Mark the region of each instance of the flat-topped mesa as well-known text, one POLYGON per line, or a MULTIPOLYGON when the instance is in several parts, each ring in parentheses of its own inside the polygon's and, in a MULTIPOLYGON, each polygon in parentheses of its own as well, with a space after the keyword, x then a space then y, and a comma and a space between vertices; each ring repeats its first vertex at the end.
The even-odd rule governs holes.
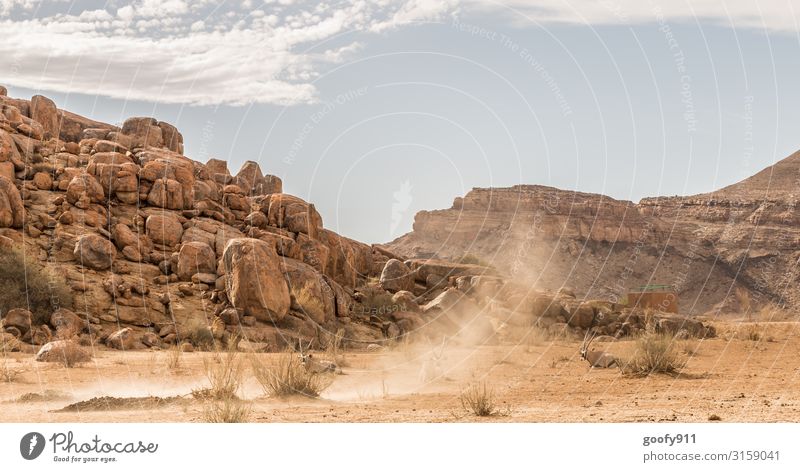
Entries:
POLYGON ((563 190, 551 187, 534 185, 518 185, 507 188, 474 188, 463 197, 457 197, 449 210, 420 211, 415 217, 413 230, 436 240, 446 234, 451 238, 471 240, 482 235, 493 237, 524 234, 533 231, 540 236, 556 239, 568 236, 600 241, 634 241, 641 237, 642 218, 633 202, 618 200, 602 195, 563 190))

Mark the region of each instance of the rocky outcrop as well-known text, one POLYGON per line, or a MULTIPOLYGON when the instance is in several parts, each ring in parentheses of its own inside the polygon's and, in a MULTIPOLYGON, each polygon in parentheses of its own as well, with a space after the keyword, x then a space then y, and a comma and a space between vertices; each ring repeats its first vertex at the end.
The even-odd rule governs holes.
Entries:
POLYGON ((288 313, 291 303, 288 287, 280 268, 280 260, 273 247, 263 241, 250 238, 239 238, 228 241, 223 254, 224 271, 226 275, 226 295, 234 307, 241 310, 247 316, 252 316, 261 321, 276 323, 282 321, 288 313))
POLYGON ((400 291, 411 291, 414 287, 414 273, 402 262, 396 259, 390 259, 385 265, 381 273, 380 280, 381 287, 392 293, 400 291))
POLYGON ((5 177, 0 176, 0 228, 21 228, 25 219, 25 211, 19 191, 12 181, 5 177))

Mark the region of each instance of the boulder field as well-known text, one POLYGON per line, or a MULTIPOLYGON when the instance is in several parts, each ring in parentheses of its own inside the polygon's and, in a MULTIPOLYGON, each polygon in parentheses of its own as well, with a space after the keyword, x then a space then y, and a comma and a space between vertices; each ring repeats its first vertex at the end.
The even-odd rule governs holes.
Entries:
MULTIPOLYGON (((393 342, 404 336, 455 336, 469 342, 495 342, 507 325, 537 326, 580 333, 591 326, 611 335, 625 336, 643 328, 644 317, 601 302, 588 305, 557 293, 535 292, 487 266, 423 258, 407 259, 382 246, 360 243, 327 229, 313 203, 283 192, 281 178, 263 173, 257 162, 246 161, 234 176, 224 161, 211 159, 203 164, 184 155, 183 137, 175 126, 149 117, 129 118, 119 127, 97 122, 60 109, 44 96, 16 100, 0 93, 0 253, 12 254, 46 280, 38 285, 55 294, 42 306, 21 303, 19 297, 0 297, 0 315, 6 344, 33 352, 48 344, 40 358, 58 357, 59 350, 100 345, 122 350, 191 345, 195 348, 218 348, 218 343, 245 342, 249 349, 272 351, 285 350, 303 340, 324 348, 332 337, 343 332, 344 346, 356 348, 393 342)), ((709 336, 706 328, 681 320, 663 322, 665 329, 709 336)), ((15 267, 2 267, 9 278, 15 267)))

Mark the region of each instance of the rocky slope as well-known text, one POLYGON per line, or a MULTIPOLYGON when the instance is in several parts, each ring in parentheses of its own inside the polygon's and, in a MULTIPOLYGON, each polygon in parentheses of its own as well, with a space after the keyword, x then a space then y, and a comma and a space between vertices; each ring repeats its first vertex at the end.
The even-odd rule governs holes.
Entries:
MULTIPOLYGON (((471 343, 494 342, 506 335, 509 326, 538 327, 580 335, 588 328, 616 336, 635 334, 654 319, 611 302, 582 303, 567 291, 544 293, 505 278, 496 270, 477 264, 464 264, 433 258, 404 258, 386 247, 365 245, 326 229, 313 204, 283 192, 280 178, 263 174, 257 163, 248 160, 234 176, 223 161, 196 162, 183 154, 183 136, 173 125, 151 118, 131 117, 119 128, 58 109, 53 101, 38 95, 29 100, 13 99, 0 86, 0 282, 8 288, 0 294, 0 348, 39 350, 38 360, 88 359, 81 346, 104 346, 124 350, 178 345, 183 349, 232 347, 263 351, 281 350, 310 342, 318 349, 343 340, 343 347, 369 348, 412 335, 433 338, 452 336, 471 343)), ((640 231, 652 219, 630 203, 537 187, 521 187, 517 189, 476 191, 456 203, 458 210, 418 214, 417 230, 435 250, 444 234, 452 237, 440 252, 451 255, 466 249, 487 254, 514 235, 535 227, 533 234, 559 235, 566 244, 559 263, 594 246, 587 254, 615 244, 634 245, 640 236, 650 244, 661 240, 659 230, 640 231)), ((655 320, 659 329, 699 336, 713 335, 713 331, 690 320, 661 317, 655 320)), ((515 258, 526 262, 547 247, 536 244, 523 246, 530 252, 515 258)), ((575 277, 591 277, 598 268, 591 264, 574 271, 575 277)), ((405 252, 412 235, 394 245, 405 252)), ((524 266, 525 273, 537 274, 534 266, 524 266)))
POLYGON ((790 310, 800 307, 800 291, 797 287, 800 233, 796 191, 800 177, 800 153, 795 154, 743 181, 711 193, 691 196, 646 198, 636 204, 604 196, 530 185, 507 188, 475 188, 446 210, 422 211, 416 215, 413 231, 388 244, 388 248, 407 257, 437 257, 457 259, 468 254, 478 256, 512 278, 523 280, 541 289, 573 288, 583 298, 623 299, 628 290, 644 284, 669 284, 677 288, 681 313, 714 315, 729 314, 775 313, 774 307, 790 310))
POLYGON ((278 177, 263 174, 257 163, 247 161, 235 176, 223 161, 197 162, 183 155, 183 137, 173 125, 150 118, 130 118, 119 128, 59 110, 52 101, 39 95, 27 100, 9 98, 0 87, 0 231, 4 251, 18 251, 24 264, 43 265, 51 276, 50 312, 37 315, 38 306, 7 306, 13 301, 0 301, 4 331, 28 343, 41 344, 55 338, 74 338, 87 345, 99 341, 114 347, 130 349, 188 340, 200 345, 204 335, 218 338, 240 336, 262 349, 283 349, 301 337, 318 338, 320 331, 346 330, 349 340, 368 342, 383 340, 382 327, 350 315, 357 286, 369 277, 379 275, 387 257, 362 244, 327 230, 313 204, 283 193, 278 177), (66 293, 57 289, 65 283, 66 293))

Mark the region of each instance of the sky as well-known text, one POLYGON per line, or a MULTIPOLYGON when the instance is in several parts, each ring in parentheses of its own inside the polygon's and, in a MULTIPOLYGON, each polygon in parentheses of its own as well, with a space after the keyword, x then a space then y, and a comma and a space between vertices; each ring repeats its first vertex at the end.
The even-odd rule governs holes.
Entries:
POLYGON ((416 211, 449 208, 453 200, 475 187, 541 184, 636 201, 645 196, 700 194, 737 182, 800 149, 800 5, 788 0, 505 0, 363 0, 338 2, 137 0, 133 2, 0 0, 0 81, 14 97, 27 98, 37 93, 52 97, 61 108, 116 125, 131 116, 151 116, 177 125, 184 136, 186 155, 201 162, 213 157, 227 160, 233 174, 246 159, 258 162, 264 172, 283 178, 284 191, 314 202, 328 228, 364 242, 387 242, 411 230, 416 211))

